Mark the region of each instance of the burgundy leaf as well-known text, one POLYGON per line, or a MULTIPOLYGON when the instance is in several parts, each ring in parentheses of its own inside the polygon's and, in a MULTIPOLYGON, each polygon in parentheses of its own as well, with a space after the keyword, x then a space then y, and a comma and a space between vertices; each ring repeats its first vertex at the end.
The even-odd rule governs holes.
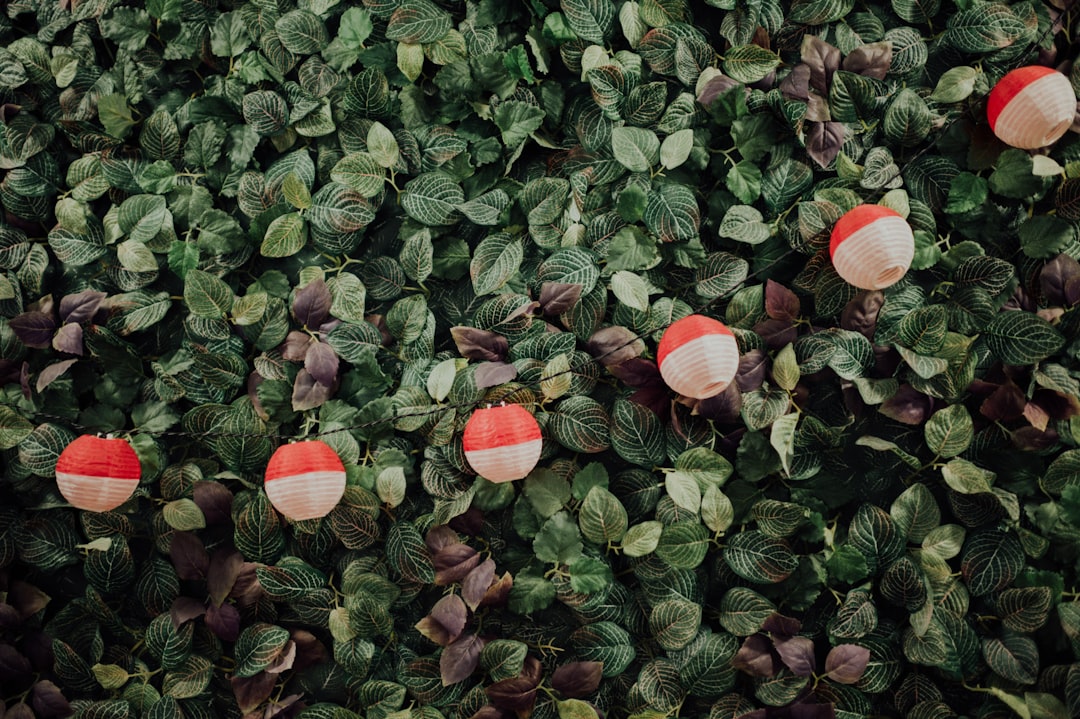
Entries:
POLYGON ((985 399, 980 407, 980 412, 989 419, 995 421, 1009 421, 1018 418, 1024 414, 1026 399, 1022 390, 1012 380, 1007 380, 1005 384, 1000 385, 992 394, 985 399))
POLYGON ((470 571, 462 582, 462 599, 469 608, 475 611, 479 605, 494 580, 495 572, 495 563, 492 558, 488 558, 470 571))
POLYGON ((642 358, 633 358, 619 364, 610 366, 609 371, 622 382, 631 387, 640 388, 663 383, 658 367, 654 361, 642 358))
POLYGON ((886 416, 896 421, 906 424, 916 426, 921 424, 927 420, 933 407, 933 399, 915 390, 911 385, 902 384, 896 394, 882 404, 879 411, 886 416))
POLYGON ((710 420, 726 424, 732 423, 739 419, 742 405, 742 395, 737 384, 733 382, 720 394, 702 400, 698 403, 696 411, 700 416, 710 420))
POLYGON ((74 294, 64 296, 61 300, 59 308, 59 315, 62 323, 80 323, 91 319, 96 313, 102 302, 106 298, 106 293, 92 290, 85 290, 74 294))
MULTIPOLYGON (((24 620, 20 617, 18 612, 9 604, 0 601, 0 629, 14 629, 24 620)), ((2 719, 2 715, 0 715, 0 719, 2 719)))
POLYGON ((802 628, 801 621, 796 618, 783 615, 777 612, 773 612, 762 624, 762 631, 769 632, 774 640, 784 637, 792 636, 798 633, 802 628))
POLYGON ((52 682, 47 680, 40 680, 34 684, 32 692, 32 705, 38 719, 52 719, 71 715, 73 710, 60 688, 52 682))
POLYGON ((514 714, 490 704, 486 704, 468 719, 513 719, 514 714))
POLYGON ((575 306, 579 300, 582 292, 583 286, 577 283, 544 282, 541 286, 539 301, 544 313, 548 315, 560 315, 575 306))
POLYGON ((826 96, 832 75, 841 65, 841 53, 839 49, 813 35, 808 34, 803 36, 801 48, 801 60, 810 68, 810 85, 820 93, 826 96))
POLYGON ((535 703, 539 681, 530 677, 520 676, 499 681, 485 688, 488 698, 494 706, 528 716, 535 703))
POLYGON ((805 102, 809 99, 810 66, 804 63, 797 63, 790 73, 781 82, 779 88, 785 99, 805 102))
POLYGON ((239 635, 240 631, 241 618, 239 612, 233 604, 224 604, 218 605, 212 604, 206 609, 205 622, 207 627, 220 639, 227 642, 235 642, 239 635))
POLYGON ((297 321, 309 328, 316 329, 328 318, 332 301, 332 296, 324 280, 316 279, 295 292, 293 301, 292 312, 297 321))
POLYGON ((623 326, 613 325, 599 330, 590 337, 586 345, 588 352, 605 367, 621 363, 639 356, 645 351, 645 344, 635 333, 623 326))
POLYGON ((1047 428, 1044 432, 1033 426, 1027 426, 1018 429, 1011 433, 1010 438, 1015 447, 1023 451, 1041 451, 1054 446, 1059 441, 1059 435, 1053 428, 1047 428))
POLYGON ((304 332, 295 330, 289 332, 284 342, 280 348, 283 359, 291 361, 304 361, 309 348, 315 341, 311 336, 304 332))
POLYGON ((1061 420, 1069 419, 1080 414, 1080 399, 1072 395, 1047 389, 1039 389, 1034 392, 1032 400, 1047 412, 1052 419, 1061 420))
POLYGON ((789 320, 770 319, 759 322, 753 327, 753 331, 763 338, 768 348, 775 351, 780 349, 797 339, 797 327, 789 320))
POLYGON ((293 628, 290 633, 291 638, 297 649, 297 653, 293 668, 298 672, 308 667, 323 663, 329 659, 329 652, 326 646, 312 633, 303 629, 293 628))
POLYGON ((427 615, 415 623, 414 627, 420 634, 424 636, 432 642, 440 646, 447 646, 454 638, 447 629, 429 615, 427 615))
POLYGON ((292 668, 297 652, 297 648, 294 642, 289 640, 272 663, 264 670, 268 673, 273 674, 280 674, 292 668))
POLYGON ((203 616, 207 611, 205 605, 201 602, 191 597, 181 596, 172 601, 169 612, 174 629, 178 628, 187 622, 203 616))
POLYGON ((500 385, 511 381, 517 377, 518 371, 514 365, 499 361, 497 361, 481 363, 477 368, 474 375, 474 381, 479 389, 484 389, 500 385))
POLYGON ((1032 402, 1026 402, 1021 413, 1022 416, 1029 422, 1031 426, 1040 431, 1045 431, 1049 423, 1050 417, 1046 410, 1036 403, 1032 402))
POLYGON ((474 548, 459 542, 445 547, 432 555, 432 562, 436 570, 435 585, 445 586, 461 580, 479 563, 479 555, 474 548))
POLYGON ((343 323, 342 320, 332 317, 320 324, 317 331, 323 336, 327 335, 343 323))
POLYGON ((732 667, 755 677, 770 677, 776 674, 778 667, 770 643, 762 634, 755 634, 746 638, 731 662, 732 667))
POLYGON ((239 576, 245 563, 243 557, 239 551, 230 547, 217 549, 211 557, 207 574, 207 587, 211 602, 215 605, 221 605, 233 590, 239 576))
POLYGON ((456 531, 444 524, 431 526, 425 537, 425 543, 433 557, 442 549, 457 544, 461 543, 456 531))
POLYGON ((27 361, 23 361, 21 368, 19 380, 23 396, 26 400, 30 400, 32 396, 29 380, 29 364, 27 361))
POLYGON ((811 676, 814 672, 815 666, 814 645, 812 640, 803 636, 792 636, 794 637, 778 638, 774 637, 774 647, 784 663, 795 674, 799 676, 811 676))
POLYGON ((510 322, 520 317, 528 315, 534 315, 540 308, 540 303, 537 301, 527 301, 508 314, 506 318, 501 323, 510 322))
POLYGON ((662 420, 666 422, 671 408, 671 401, 668 388, 662 384, 657 384, 638 389, 626 398, 630 401, 642 405, 658 416, 662 420))
POLYGON ((707 81, 697 97, 698 102, 702 105, 707 108, 720 96, 733 89, 742 87, 741 83, 733 79, 722 74, 717 74, 707 81))
POLYGON ((842 66, 844 70, 880 80, 884 79, 891 65, 893 53, 892 42, 884 41, 862 45, 851 52, 845 57, 842 66))
POLYGON ((499 579, 489 586, 479 606, 481 607, 490 606, 501 606, 506 604, 513 585, 513 577, 509 572, 505 572, 499 579))
POLYGON ((459 637, 465 626, 468 616, 468 611, 464 603, 455 592, 444 596, 433 605, 430 613, 415 624, 418 631, 433 642, 442 646, 446 646, 453 642, 459 637))
POLYGON ((480 637, 470 634, 460 638, 444 649, 440 658, 440 671, 443 686, 449 686, 464 680, 474 672, 478 665, 482 648, 486 642, 480 637))
POLYGON ((170 557, 180 579, 189 580, 201 580, 206 578, 210 563, 210 559, 202 542, 197 535, 191 532, 178 531, 173 534, 170 545, 170 557))
POLYGON ((767 375, 769 365, 767 352, 756 348, 740 356, 739 367, 734 381, 738 386, 739 390, 743 392, 750 392, 760 387, 767 375))
POLYGON ((448 524, 454 530, 470 536, 477 536, 484 530, 484 513, 479 509, 475 507, 471 507, 463 513, 451 519, 448 524))
POLYGON ((252 711, 261 705, 270 697, 278 680, 278 676, 260 672, 254 676, 242 678, 234 676, 230 679, 233 692, 240 710, 245 714, 252 711))
POLYGON ((266 594, 259 582, 255 571, 258 565, 251 562, 243 561, 229 595, 242 607, 250 606, 266 594))
POLYGON ((321 342, 314 342, 309 347, 304 360, 305 368, 319 384, 328 386, 332 385, 337 377, 339 366, 339 357, 329 344, 321 342))
POLYGON ((307 369, 302 369, 298 374, 295 381, 291 399, 293 411, 303 411, 321 406, 333 395, 333 387, 317 382, 307 369))
POLYGON ((825 664, 826 676, 835 681, 842 684, 853 684, 859 680, 865 671, 870 658, 870 650, 864 647, 852 644, 842 644, 834 647, 827 656, 825 664))
POLYGON ((9 326, 21 342, 30 348, 44 349, 49 347, 56 328, 56 322, 52 316, 39 311, 29 311, 18 315, 9 321, 9 326))
POLYGON ((83 327, 79 324, 70 323, 61 326, 57 333, 53 336, 52 343, 53 348, 61 352, 82 356, 84 352, 83 345, 83 327))
POLYGON ((1065 304, 1070 307, 1074 306, 1080 302, 1080 276, 1073 276, 1068 278, 1064 290, 1064 296, 1065 304))
POLYGON ((233 500, 233 494, 221 483, 211 480, 197 481, 193 486, 192 498, 203 514, 208 525, 224 524, 231 520, 231 511, 233 500))
POLYGON ((73 365, 79 360, 76 359, 70 359, 50 364, 39 373, 36 385, 37 392, 41 392, 58 379, 73 365))
POLYGON ((769 714, 767 709, 757 709, 750 712, 738 715, 737 719, 769 719, 769 714))
POLYGON ((774 319, 792 321, 798 318, 801 310, 800 300, 796 294, 786 287, 770 279, 766 281, 765 292, 765 307, 767 315, 774 319))
POLYGON ((843 123, 830 121, 824 122, 812 122, 806 134, 806 150, 808 155, 823 169, 829 166, 838 155, 843 145, 845 137, 845 127, 843 123))
POLYGON ((835 710, 835 705, 831 703, 800 703, 790 705, 790 719, 835 719, 836 715, 835 710))
POLYGON ((1068 300, 1066 289, 1070 281, 1080 281, 1080 262, 1066 254, 1062 253, 1043 267, 1039 275, 1039 283, 1041 291, 1048 304, 1070 306, 1075 303, 1068 300))
POLYGON ((582 698, 595 692, 599 686, 602 676, 603 662, 593 661, 580 661, 565 664, 557 668, 551 676, 551 687, 568 698, 582 698))
POLYGON ((460 355, 469 359, 500 362, 506 359, 508 352, 508 340, 500 334, 486 330, 463 326, 456 326, 451 328, 451 335, 456 344, 460 355))
POLYGON ((879 312, 884 303, 884 294, 878 290, 862 290, 851 300, 847 304, 842 312, 840 322, 842 328, 862 334, 872 341, 876 326, 879 312))
POLYGON ((52 638, 44 632, 38 629, 24 629, 19 648, 25 657, 29 660, 34 671, 40 673, 52 670, 54 665, 54 655, 52 649, 52 638))
POLYGON ((32 667, 28 659, 11 645, 4 643, 0 643, 0 679, 15 682, 24 680, 32 675, 32 667))
POLYGON ((15 609, 21 620, 27 620, 48 605, 51 597, 37 587, 24 581, 14 580, 9 587, 6 601, 15 609))
POLYGON ((272 699, 263 714, 262 719, 293 719, 307 707, 306 703, 301 701, 303 695, 297 694, 291 694, 282 699, 272 699))
POLYGON ((4 715, 4 719, 36 719, 34 712, 29 705, 24 702, 15 703, 4 715))
POLYGON ((832 121, 831 110, 826 97, 815 92, 810 93, 806 102, 806 110, 804 116, 804 127, 806 122, 824 123, 832 121))

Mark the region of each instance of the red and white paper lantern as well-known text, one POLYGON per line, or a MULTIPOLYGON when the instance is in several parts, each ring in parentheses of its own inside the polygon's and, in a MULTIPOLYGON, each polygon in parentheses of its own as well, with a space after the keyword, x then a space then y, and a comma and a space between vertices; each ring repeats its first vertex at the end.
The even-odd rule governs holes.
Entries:
POLYGON ((542 437, 540 428, 534 417, 520 405, 509 404, 476 410, 467 422, 463 436, 463 448, 466 459, 471 467, 482 477, 492 482, 501 483, 523 478, 529 474, 539 461, 542 448, 542 437))
POLYGON ((280 446, 269 461, 265 474, 265 490, 274 507, 287 518, 295 521, 324 517, 337 505, 343 496, 346 484, 346 472, 343 464, 334 450, 324 442, 317 440, 308 440, 280 446))
POLYGON ((724 391, 734 378, 738 370, 740 357, 737 342, 731 330, 721 322, 695 313, 673 323, 665 331, 658 346, 657 361, 662 378, 669 387, 681 395, 698 399, 712 397, 724 391))
POLYGON ((887 288, 902 279, 910 267, 914 254, 914 235, 906 220, 898 213, 884 205, 864 204, 856 207, 844 214, 833 227, 830 244, 830 257, 837 272, 846 282, 861 289, 876 290, 887 288))
POLYGON ((80 509, 97 512, 109 511, 121 505, 131 497, 139 483, 141 472, 141 465, 135 452, 126 440, 119 438, 104 438, 91 435, 83 435, 71 442, 61 453, 56 464, 56 480, 60 492, 71 505, 80 509))
POLYGON ((997 137, 1007 144, 1020 149, 1038 149, 1052 144, 1062 137, 1072 124, 1076 111, 1076 97, 1069 80, 1065 75, 1051 68, 1042 66, 1026 66, 1009 72, 995 85, 988 98, 987 115, 991 128, 997 137))

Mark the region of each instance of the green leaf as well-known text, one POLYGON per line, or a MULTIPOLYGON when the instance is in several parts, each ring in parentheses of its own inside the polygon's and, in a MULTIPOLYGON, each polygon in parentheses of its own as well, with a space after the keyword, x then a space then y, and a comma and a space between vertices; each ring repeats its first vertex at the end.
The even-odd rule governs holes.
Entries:
POLYGON ((102 96, 98 101, 97 107, 99 118, 107 133, 113 137, 120 139, 125 138, 135 124, 126 96, 118 93, 102 96))
POLYGON ((1022 547, 1015 533, 1002 531, 997 529, 987 529, 972 533, 964 544, 961 556, 961 571, 970 593, 977 597, 1003 589, 1010 585, 1023 568, 1025 559, 1022 547))
POLYGON ((452 28, 453 20, 448 13, 429 0, 406 0, 392 14, 386 29, 386 39, 407 43, 431 43, 440 39, 452 28))
POLYGON ((670 651, 678 650, 687 646, 697 633, 702 621, 702 605, 683 599, 675 598, 660 602, 653 607, 649 617, 649 630, 663 649, 670 651))
POLYGON ((996 357, 1006 364, 1027 365, 1043 360, 1058 351, 1063 345, 1065 340, 1061 333, 1042 318, 1034 314, 1021 311, 1006 311, 997 313, 985 329, 986 345, 996 357))
POLYGON ((505 232, 496 232, 481 240, 474 253, 470 266, 470 271, 474 292, 479 296, 493 293, 505 285, 518 271, 524 256, 521 240, 505 232))
POLYGON ((675 132, 667 136, 660 145, 660 162, 666 169, 671 170, 683 165, 689 157, 693 148, 694 134, 692 129, 686 128, 675 132))
POLYGON ((197 317, 218 318, 228 315, 233 305, 234 297, 232 289, 220 279, 206 272, 195 269, 187 272, 184 290, 184 299, 191 313, 197 317))
POLYGON ((273 258, 293 256, 307 244, 308 236, 307 224, 300 212, 292 212, 275 218, 269 225, 260 247, 260 255, 273 258))
POLYGON ((559 564, 569 564, 580 556, 583 547, 578 526, 567 511, 560 511, 548 519, 542 526, 533 541, 532 548, 537 558, 544 562, 559 564))
POLYGON ((794 572, 798 565, 798 559, 785 541, 770 537, 757 529, 732 535, 723 552, 725 562, 734 573, 743 578, 756 583, 776 583, 784 580, 794 572))
POLYGON ((1019 234, 1022 249, 1027 256, 1039 259, 1052 258, 1062 251, 1077 239, 1077 232, 1074 224, 1051 215, 1037 215, 1027 219, 1019 228, 1019 234))
POLYGON ((289 639, 289 632, 284 628, 274 625, 262 623, 256 623, 245 628, 240 634, 235 646, 236 664, 234 674, 239 677, 250 677, 267 668, 284 648, 289 639))
POLYGON ((298 9, 287 12, 275 21, 274 27, 283 46, 289 51, 297 54, 304 55, 315 53, 323 49, 329 41, 325 25, 317 15, 307 10, 298 9))
POLYGON ((401 196, 401 206, 410 217, 423 224, 433 226, 450 224, 455 213, 456 206, 464 202, 464 190, 447 175, 441 172, 430 172, 419 175, 407 183, 401 196))
POLYGON ((612 151, 616 160, 630 171, 635 172, 648 172, 660 158, 660 142, 655 133, 645 128, 631 127, 616 127, 611 134, 612 151))
POLYGON ((508 101, 500 104, 494 115, 495 124, 500 129, 502 142, 507 148, 514 149, 521 145, 527 138, 541 126, 546 115, 543 109, 528 103, 517 101, 508 101))
POLYGON ((649 409, 639 404, 625 400, 616 400, 612 414, 611 437, 612 446, 620 457, 629 462, 650 468, 664 462, 664 442, 662 425, 659 418, 649 409))
POLYGON ((630 557, 638 557, 645 556, 653 552, 659 544, 664 525, 657 521, 651 520, 629 527, 622 540, 621 549, 622 553, 630 557))
POLYGON ((356 152, 347 155, 337 162, 331 172, 331 179, 344 185, 356 191, 365 197, 372 197, 376 195, 383 189, 385 182, 385 174, 384 166, 379 163, 374 156, 366 152, 356 152))
POLYGON ((623 542, 623 551, 626 552, 627 544, 624 540, 628 530, 628 518, 626 510, 615 495, 603 487, 595 486, 587 494, 579 510, 578 521, 582 536, 588 541, 598 544, 607 544, 623 542))
POLYGON ((952 67, 941 75, 933 92, 930 96, 931 100, 942 103, 957 103, 963 101, 972 94, 979 72, 974 68, 968 66, 952 67))
POLYGON ((949 406, 935 413, 926 424, 924 428, 924 434, 927 445, 931 451, 940 457, 949 458, 954 457, 968 448, 972 441, 974 434, 973 424, 970 416, 963 405, 958 404, 949 406))
POLYGON ((754 44, 748 44, 730 48, 724 55, 722 67, 725 74, 738 82, 750 84, 762 79, 779 65, 781 61, 779 56, 769 50, 754 44))
POLYGON ((609 0, 561 0, 560 5, 567 23, 572 31, 580 38, 588 42, 603 45, 607 40, 611 32, 616 13, 614 4, 609 0))
POLYGON ((756 200, 761 195, 762 172, 755 164, 747 160, 742 160, 730 169, 725 179, 726 186, 741 202, 750 203, 756 200))
POLYGON ((660 541, 655 550, 658 557, 671 566, 680 569, 694 569, 704 561, 709 545, 709 536, 705 527, 696 521, 683 521, 665 526, 662 531, 660 541))

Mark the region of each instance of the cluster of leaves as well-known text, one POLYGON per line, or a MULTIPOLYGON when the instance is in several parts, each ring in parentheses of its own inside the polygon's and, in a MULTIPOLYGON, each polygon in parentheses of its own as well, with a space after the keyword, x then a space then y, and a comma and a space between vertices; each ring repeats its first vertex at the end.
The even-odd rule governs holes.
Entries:
POLYGON ((1073 3, 808 0, 363 0, 8 0, 0 21, 0 671, 2 719, 274 719, 588 717, 1066 717, 1080 715, 1080 146, 1072 133, 1046 153, 1005 148, 984 123, 986 91, 1011 67, 1075 55, 1073 3), (901 212, 916 233, 916 261, 905 279, 883 292, 858 292, 828 264, 829 229, 848 208, 876 201, 901 212), (742 354, 737 380, 722 394, 699 402, 672 394, 652 359, 664 327, 696 310, 732 326, 742 354), (262 472, 281 437, 318 435, 335 449, 348 471, 346 496, 325 519, 286 523, 261 489, 262 472), (77 512, 64 502, 53 481, 58 454, 80 432, 126 433, 143 466, 137 496, 112 513, 77 512), (545 435, 541 464, 522 482, 496 485, 474 475, 464 458, 460 434, 474 406, 516 401, 533 411, 545 435))

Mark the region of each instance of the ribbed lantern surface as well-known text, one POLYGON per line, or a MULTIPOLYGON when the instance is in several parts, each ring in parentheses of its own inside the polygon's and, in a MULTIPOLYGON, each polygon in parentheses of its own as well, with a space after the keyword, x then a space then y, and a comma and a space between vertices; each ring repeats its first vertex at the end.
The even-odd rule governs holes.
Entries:
POLYGON ((103 438, 84 434, 72 442, 61 452, 56 465, 56 480, 60 492, 69 503, 77 508, 97 512, 109 511, 119 506, 131 497, 138 485, 141 474, 141 466, 137 455, 126 440, 118 438, 103 438))
POLYGON ((662 378, 669 387, 683 396, 699 399, 703 399, 714 396, 724 391, 736 375, 739 364, 739 352, 737 342, 731 330, 721 322, 701 315, 690 315, 673 323, 665 331, 658 346, 657 361, 662 378))
POLYGON ((886 288, 898 282, 907 272, 914 256, 914 234, 905 219, 892 209, 880 205, 864 204, 856 207, 844 214, 833 227, 830 244, 830 255, 836 271, 847 282, 861 289, 878 290, 886 288))
POLYGON ((274 507, 289 520, 302 520, 323 517, 335 507, 343 496, 346 483, 346 473, 342 461, 330 446, 320 440, 308 440, 280 446, 269 461, 265 474, 265 490, 274 507))
POLYGON ((1076 110, 1076 97, 1068 77, 1054 69, 1042 66, 1026 66, 1009 72, 995 85, 988 98, 987 115, 991 128, 997 137, 1013 147, 1024 149, 1038 149, 1054 143, 1063 136, 1073 122, 1076 110))
POLYGON ((463 435, 463 447, 465 456, 470 466, 482 477, 492 482, 501 483, 523 478, 531 472, 539 460, 542 447, 542 438, 539 426, 534 417, 520 405, 509 404, 476 410, 467 422, 463 435))

